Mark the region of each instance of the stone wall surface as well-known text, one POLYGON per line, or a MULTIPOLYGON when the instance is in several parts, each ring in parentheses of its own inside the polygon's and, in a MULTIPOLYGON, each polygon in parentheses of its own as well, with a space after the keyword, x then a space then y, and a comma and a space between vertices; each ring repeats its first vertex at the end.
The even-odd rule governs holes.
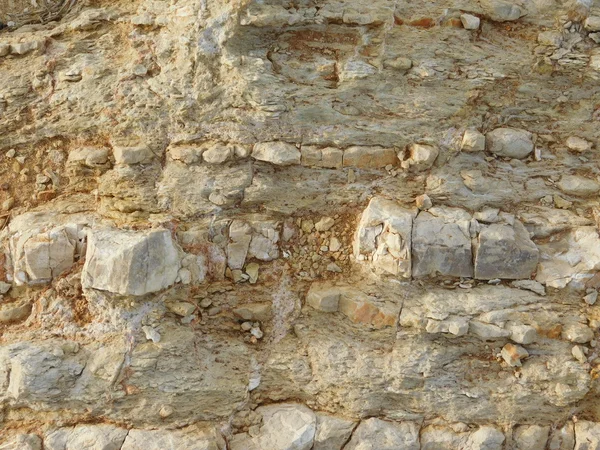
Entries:
POLYGON ((371 0, 0 0, 0 450, 600 450, 600 233, 600 2, 596 0, 371 0))

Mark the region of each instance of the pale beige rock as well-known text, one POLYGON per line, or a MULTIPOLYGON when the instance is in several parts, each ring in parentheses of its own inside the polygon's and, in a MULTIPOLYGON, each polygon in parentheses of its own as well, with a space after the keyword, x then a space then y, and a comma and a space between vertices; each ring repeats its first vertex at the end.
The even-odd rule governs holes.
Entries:
POLYGON ((74 450, 78 449, 95 450, 120 450, 128 434, 128 430, 110 425, 79 425, 73 428, 61 428, 47 433, 44 438, 44 448, 50 450, 74 450))
POLYGON ((504 434, 492 426, 483 426, 471 434, 468 439, 464 450, 502 450, 505 439, 504 434))
POLYGON ((428 169, 433 165, 439 154, 439 150, 436 146, 424 144, 411 144, 408 148, 401 163, 402 168, 414 171, 423 171, 428 169))
POLYGON ((470 30, 475 30, 479 29, 480 24, 480 20, 478 17, 468 14, 461 14, 460 19, 462 24, 465 29, 470 30))
POLYGON ((325 414, 317 413, 316 431, 312 450, 341 450, 348 441, 353 431, 356 426, 356 422, 325 414))
POLYGON ((88 235, 88 249, 82 275, 82 284, 85 288, 102 290, 123 295, 141 295, 162 290, 172 285, 176 280, 180 266, 180 256, 168 230, 154 230, 143 232, 137 232, 106 228, 92 230, 88 235))
POLYGON ((121 146, 113 146, 113 153, 115 160, 116 164, 123 164, 127 165, 136 164, 142 164, 150 162, 153 158, 153 154, 151 150, 146 146, 142 145, 142 146, 129 147, 121 146))
POLYGON ((565 143, 568 148, 574 151, 579 152, 585 152, 591 150, 592 146, 592 143, 582 138, 575 136, 570 136, 565 143))
POLYGON ((550 428, 549 426, 531 425, 524 425, 516 427, 513 434, 513 439, 516 445, 515 450, 545 450, 547 444, 550 428))
POLYGON ((8 442, 0 443, 0 450, 42 450, 42 441, 38 435, 32 434, 19 434, 9 441, 8 442))
POLYGON ((376 169, 383 168, 388 165, 396 165, 398 162, 396 152, 393 148, 372 147, 360 146, 353 146, 344 150, 343 161, 343 167, 354 167, 364 169, 376 169))
POLYGON ((557 185, 558 188, 563 192, 567 194, 582 197, 594 195, 600 191, 600 183, 592 179, 576 175, 563 175, 557 185))
POLYGON ((300 164, 301 160, 300 152, 294 145, 279 141, 275 141, 273 142, 264 142, 255 144, 254 148, 251 155, 256 160, 268 162, 273 164, 286 166, 287 165, 300 164))
POLYGON ((519 159, 527 157, 533 150, 534 146, 531 133, 525 130, 510 128, 498 128, 486 134, 486 146, 489 151, 499 156, 519 159))
POLYGON ((419 450, 419 428, 415 423, 409 422, 388 422, 375 418, 371 418, 362 421, 354 432, 350 441, 344 448, 346 450, 419 450))
POLYGON ((510 344, 510 343, 505 345, 502 349, 501 353, 502 357, 509 366, 516 366, 520 367, 522 364, 521 360, 529 356, 529 353, 521 346, 510 344))
POLYGON ((306 303, 317 310, 325 312, 337 312, 339 307, 339 303, 341 296, 340 289, 325 283, 313 283, 310 288, 306 296, 306 303))
POLYGON ((574 426, 575 436, 575 445, 574 450, 591 450, 600 447, 600 424, 588 421, 582 420, 576 422, 574 426))
MULTIPOLYGON (((464 133, 461 145, 461 150, 464 151, 470 152, 485 151, 485 136, 477 130, 471 129, 467 129, 464 133)), ((477 19, 477 26, 474 28, 466 28, 469 29, 477 29, 479 25, 479 19, 477 19)), ((461 21, 463 16, 466 16, 462 14, 461 21)))

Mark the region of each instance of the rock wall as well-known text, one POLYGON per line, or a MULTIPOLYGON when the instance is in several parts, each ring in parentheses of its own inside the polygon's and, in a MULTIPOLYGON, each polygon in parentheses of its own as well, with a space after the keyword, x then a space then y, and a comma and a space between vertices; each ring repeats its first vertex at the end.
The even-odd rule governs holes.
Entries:
POLYGON ((600 220, 600 3, 596 0, 461 0, 457 1, 345 0, 81 0, 0 1, 0 450, 161 450, 165 449, 232 450, 600 450, 599 356, 600 220))

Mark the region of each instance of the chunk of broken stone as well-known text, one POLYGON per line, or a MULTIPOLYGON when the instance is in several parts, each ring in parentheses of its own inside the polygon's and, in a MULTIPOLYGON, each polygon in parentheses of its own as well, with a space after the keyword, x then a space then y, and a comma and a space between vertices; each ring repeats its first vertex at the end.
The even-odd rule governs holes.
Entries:
POLYGON ((571 322, 563 326, 562 333, 562 337, 570 341, 570 342, 582 344, 589 342, 594 338, 594 334, 592 330, 587 326, 583 324, 575 322, 571 322))
POLYGON ((259 273, 259 264, 254 262, 246 265, 245 271, 248 276, 249 276, 249 280, 250 284, 254 284, 257 282, 259 273))
POLYGON ((332 228, 335 223, 334 219, 330 217, 323 217, 314 225, 317 232, 323 232, 327 231, 332 228))
POLYGON ((567 194, 581 197, 585 197, 597 194, 600 190, 600 185, 597 181, 582 176, 574 175, 563 175, 557 185, 559 189, 567 194))
POLYGON ((598 296, 598 292, 594 290, 585 296, 584 296, 583 300, 589 305, 593 305, 596 303, 598 296))
POLYGON ((221 164, 233 158, 234 152, 234 148, 231 146, 220 144, 215 144, 202 153, 204 161, 210 164, 221 164))
POLYGON ((461 14, 460 19, 462 24, 465 29, 470 30, 475 30, 479 29, 480 23, 480 19, 476 16, 475 16, 468 14, 461 14))
POLYGON ((477 130, 471 129, 467 129, 464 133, 461 145, 461 151, 474 152, 481 151, 485 150, 485 136, 477 130))
POLYGON ((74 427, 69 427, 61 428, 48 432, 44 438, 44 448, 48 450, 93 449, 112 450, 116 450, 120 449, 128 433, 128 430, 111 425, 105 424, 97 425, 78 425, 74 427))
POLYGON ((587 358, 581 346, 574 346, 572 349, 572 353, 573 357, 581 363, 585 363, 587 360, 587 358))
POLYGON ((550 430, 550 426, 532 425, 521 425, 516 427, 513 435, 513 439, 515 447, 515 450, 545 450, 547 443, 550 430))
POLYGON ((138 146, 129 147, 123 146, 113 146, 113 155, 117 164, 129 165, 147 163, 151 161, 153 157, 152 151, 146 145, 142 145, 138 146))
POLYGON ((415 200, 416 205, 419 210, 426 211, 430 209, 433 206, 430 198, 427 194, 424 194, 417 196, 415 200))
POLYGON ((412 276, 417 277, 443 275, 459 277, 473 277, 473 272, 471 240, 469 229, 471 216, 465 211, 457 208, 437 207, 425 212, 420 212, 414 221, 412 233, 412 276))
POLYGON ((363 213, 355 235, 353 247, 355 258, 360 259, 366 257, 370 257, 375 268, 380 269, 391 274, 406 278, 411 278, 411 258, 412 226, 416 211, 403 208, 394 202, 380 197, 373 197, 363 213))
POLYGON ((407 150, 401 163, 401 168, 416 171, 423 171, 431 168, 438 156, 439 150, 436 146, 424 144, 419 144, 415 143, 410 145, 407 150))
POLYGON ((525 12, 514 2, 499 0, 480 0, 480 4, 483 9, 485 14, 493 21, 499 22, 514 21, 525 15, 525 12))
POLYGON ((600 448, 600 423, 593 422, 582 420, 580 420, 575 423, 575 446, 574 450, 594 450, 600 448))
POLYGON ((578 152, 585 152, 591 150, 592 146, 592 143, 582 138, 574 136, 568 137, 565 143, 567 147, 571 150, 578 152))
POLYGON ((348 450, 420 450, 419 437, 419 427, 416 423, 410 422, 390 422, 375 418, 369 418, 361 422, 354 432, 350 441, 343 449, 348 450))
POLYGON ((406 71, 412 67, 412 62, 409 58, 403 57, 396 57, 398 58, 389 59, 384 62, 384 66, 401 71, 406 71))
MULTIPOLYGON (((18 434, 12 439, 8 441, 5 440, 0 446, 0 449, 5 450, 42 450, 42 441, 38 435, 32 434, 18 434)), ((54 449, 47 447, 44 449, 50 450, 54 450, 54 449)))
POLYGON ((499 156, 510 158, 522 159, 528 156, 534 150, 533 136, 529 131, 512 128, 498 128, 486 134, 486 146, 489 151, 499 156))
POLYGON ((506 329, 510 332, 510 339, 514 342, 525 345, 531 344, 536 340, 537 336, 537 332, 535 328, 529 325, 525 325, 516 323, 510 323, 510 322, 506 325, 506 329))
POLYGON ((279 141, 274 141, 270 142, 264 142, 255 144, 251 155, 254 159, 271 163, 277 165, 287 166, 288 165, 300 164, 301 158, 300 152, 295 145, 279 141))
POLYGON ((496 278, 507 279, 524 279, 529 278, 536 268, 538 262, 539 250, 529 237, 529 233, 519 220, 515 220, 513 225, 502 223, 492 224, 482 227, 474 247, 475 253, 475 278, 487 280, 496 278))
POLYGON ((338 417, 320 413, 317 413, 316 433, 312 450, 337 450, 342 449, 349 439, 356 424, 355 422, 338 417))
POLYGON ((259 449, 282 450, 287 450, 291 449, 300 450, 309 450, 312 448, 316 431, 316 414, 304 405, 296 404, 278 404, 260 407, 256 411, 263 416, 263 420, 259 434, 254 440, 259 449))
POLYGON ((593 15, 586 18, 584 24, 584 28, 588 31, 600 31, 600 16, 595 16, 593 15))
POLYGON ((168 230, 130 231, 108 228, 91 230, 88 234, 88 248, 82 274, 82 287, 107 291, 123 295, 141 295, 162 290, 174 284, 180 267, 179 253, 168 230))
POLYGON ((544 296, 546 295, 546 290, 544 286, 540 283, 534 280, 516 280, 511 283, 511 285, 516 288, 523 289, 531 291, 539 295, 544 296))
POLYGON ((23 320, 27 318, 31 314, 32 304, 26 301, 21 301, 23 302, 9 303, 4 305, 0 305, 0 323, 6 324, 23 320))
POLYGON ((313 283, 308 292, 306 298, 306 303, 318 311, 329 312, 337 312, 339 307, 339 303, 341 295, 340 289, 327 283, 313 283))
POLYGON ((109 150, 103 147, 84 147, 70 151, 68 157, 68 163, 79 163, 91 167, 105 164, 108 162, 109 150))
POLYGON ((521 360, 529 356, 527 350, 520 346, 509 343, 502 348, 501 355, 507 364, 512 367, 519 367, 522 365, 521 360))

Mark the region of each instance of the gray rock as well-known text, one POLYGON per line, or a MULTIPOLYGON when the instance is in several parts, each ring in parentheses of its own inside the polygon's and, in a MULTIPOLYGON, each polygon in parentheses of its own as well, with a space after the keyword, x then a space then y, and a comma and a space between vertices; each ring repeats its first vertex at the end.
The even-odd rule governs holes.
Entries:
POLYGON ((113 146, 113 155, 117 164, 121 164, 128 165, 146 163, 150 162, 154 156, 150 148, 144 145, 140 146, 129 147, 123 146, 113 146))
POLYGON ((510 158, 515 158, 519 159, 527 157, 533 151, 534 146, 531 133, 525 130, 510 128, 498 128, 486 134, 486 146, 489 151, 499 156, 510 158))
POLYGON ((600 183, 594 180, 582 176, 572 175, 563 175, 557 185, 558 188, 563 192, 567 194, 582 197, 594 195, 600 191, 600 183))
POLYGON ((552 433, 549 442, 548 446, 548 450, 573 450, 575 445, 575 437, 574 426, 573 422, 567 422, 563 427, 555 429, 552 433))
POLYGON ((531 425, 522 425, 515 428, 513 435, 513 440, 515 444, 515 450, 545 450, 547 444, 550 428, 549 426, 531 425))
POLYGON ((419 437, 419 428, 417 424, 410 422, 402 422, 400 423, 384 421, 376 418, 370 418, 361 422, 354 432, 350 441, 344 448, 344 450, 420 450, 419 437))
POLYGON ((517 5, 511 2, 507 2, 500 0, 480 0, 480 3, 485 13, 491 20, 499 22, 514 21, 525 15, 525 12, 517 5))
MULTIPOLYGON (((470 30, 475 30, 479 29, 480 23, 480 19, 476 16, 475 16, 468 14, 461 14, 460 19, 462 24, 465 29, 470 30)), ((463 143, 464 145, 464 140, 463 143)))
POLYGON ((277 165, 288 166, 286 165, 300 164, 301 160, 301 155, 299 150, 294 145, 279 141, 274 141, 272 142, 264 142, 255 144, 251 156, 255 159, 271 163, 277 165))
POLYGON ((141 295, 162 290, 172 285, 176 280, 180 266, 180 260, 178 251, 168 230, 154 230, 138 232, 108 228, 91 230, 88 235, 88 249, 82 275, 82 287, 107 291, 124 295, 141 295))
POLYGON ((325 283, 313 283, 310 288, 307 294, 306 299, 307 304, 317 310, 325 312, 334 312, 338 311, 341 294, 340 289, 325 283))
POLYGON ((350 437, 356 425, 356 422, 325 414, 317 413, 316 433, 312 450, 341 450, 350 437))
POLYGON ((401 207, 395 202, 378 197, 374 197, 369 203, 362 216, 354 240, 354 254, 358 261, 370 256, 374 267, 402 278, 411 278, 411 250, 413 219, 416 214, 416 210, 410 210, 401 207))
POLYGON ((534 280, 516 280, 511 283, 511 286, 521 289, 529 290, 539 295, 544 296, 546 295, 546 290, 544 286, 540 283, 534 280))
POLYGON ((434 425, 430 425, 422 428, 420 435, 420 440, 421 450, 452 450, 464 448, 468 436, 468 432, 460 432, 448 427, 443 427, 434 425))
POLYGON ((432 167, 439 154, 439 150, 436 146, 423 144, 411 144, 408 148, 406 157, 401 164, 402 168, 414 171, 423 171, 432 167))
POLYGON ((108 162, 109 150, 104 147, 83 147, 70 151, 68 157, 68 163, 77 163, 91 167, 93 167, 106 164, 108 162))
POLYGON ((507 279, 520 279, 529 278, 536 268, 538 262, 539 252, 536 246, 531 240, 527 231, 520 221, 515 220, 514 225, 504 224, 491 224, 482 228, 475 245, 475 278, 487 280, 496 278, 507 279))
POLYGON ((450 208, 432 208, 427 212, 420 212, 414 221, 412 233, 412 277, 434 276, 438 274, 459 277, 473 277, 473 270, 471 242, 469 229, 470 215, 462 210, 450 208))
POLYGON ((464 450, 502 450, 505 437, 503 433, 491 426, 483 426, 471 434, 468 439, 464 450))
POLYGON ((112 425, 79 425, 73 428, 61 428, 47 433, 44 438, 44 448, 48 450, 120 450, 128 433, 128 429, 119 428, 112 425))

